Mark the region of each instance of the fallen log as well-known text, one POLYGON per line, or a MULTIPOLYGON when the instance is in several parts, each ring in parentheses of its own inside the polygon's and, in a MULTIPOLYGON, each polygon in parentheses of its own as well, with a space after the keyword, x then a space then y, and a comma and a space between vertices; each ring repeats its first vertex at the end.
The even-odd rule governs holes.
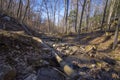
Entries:
POLYGON ((71 67, 70 67, 68 63, 67 63, 59 56, 55 50, 46 44, 40 39, 37 37, 32 37, 33 39, 39 42, 45 47, 51 50, 52 52, 52 53, 56 59, 57 61, 60 65, 60 66, 64 72, 67 76, 73 79, 77 77, 78 75, 76 71, 71 67))

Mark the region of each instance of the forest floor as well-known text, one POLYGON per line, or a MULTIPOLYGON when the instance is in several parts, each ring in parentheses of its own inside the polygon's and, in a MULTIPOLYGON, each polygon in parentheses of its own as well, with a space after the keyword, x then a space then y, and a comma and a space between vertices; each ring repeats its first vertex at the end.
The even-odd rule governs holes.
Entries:
MULTIPOLYGON (((110 35, 107 35, 103 32, 101 32, 97 31, 99 32, 89 33, 84 33, 79 35, 79 36, 74 34, 68 35, 57 35, 56 41, 55 39, 46 39, 46 42, 51 45, 52 44, 54 48, 62 53, 63 57, 66 62, 71 63, 80 67, 78 69, 77 71, 81 73, 79 74, 82 75, 82 78, 78 80, 81 80, 115 80, 119 80, 120 78, 120 44, 120 35, 119 38, 118 44, 115 50, 112 50, 112 46, 114 38, 114 34, 113 32, 107 33, 110 35)), ((54 36, 53 34, 52 38, 54 36)))
MULTIPOLYGON (((65 35, 58 34, 54 35, 50 34, 41 34, 39 38, 43 40, 45 44, 46 44, 58 52, 57 54, 76 71, 79 75, 80 76, 76 79, 70 79, 61 69, 59 63, 57 63, 52 54, 52 51, 48 48, 44 46, 43 45, 43 44, 39 42, 39 40, 34 39, 34 36, 31 36, 25 33, 21 27, 20 31, 16 30, 11 31, 13 27, 10 26, 11 21, 6 23, 7 25, 8 23, 11 28, 8 30, 9 29, 2 30, 4 29, 0 29, 0 79, 3 80, 120 80, 120 35, 119 38, 118 44, 115 50, 112 50, 112 46, 114 38, 114 34, 115 33, 111 32, 107 36, 104 32, 96 31, 98 32, 88 33, 83 33, 79 35, 79 36, 75 34, 65 35)), ((4 20, 3 23, 4 23, 6 22, 4 20)))

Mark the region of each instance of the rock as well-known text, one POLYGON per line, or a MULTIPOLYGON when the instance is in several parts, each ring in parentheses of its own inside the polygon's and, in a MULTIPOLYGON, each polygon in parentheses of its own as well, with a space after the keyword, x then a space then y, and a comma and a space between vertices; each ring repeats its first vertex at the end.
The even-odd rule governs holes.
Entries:
POLYGON ((43 60, 39 57, 34 57, 36 56, 32 57, 28 57, 27 59, 27 63, 30 65, 31 65, 35 67, 38 67, 50 64, 46 61, 44 60, 43 60))
POLYGON ((79 47, 77 46, 73 46, 72 48, 71 46, 71 51, 70 55, 72 55, 76 53, 79 49, 79 47))
POLYGON ((119 75, 115 73, 112 73, 112 78, 117 79, 115 80, 120 79, 119 75))
POLYGON ((50 41, 51 42, 46 42, 46 44, 47 44, 54 47, 53 44, 54 46, 54 42, 50 41))
POLYGON ((85 72, 81 72, 80 70, 79 74, 83 76, 87 74, 85 72))
POLYGON ((14 80, 14 79, 16 75, 16 70, 11 67, 12 66, 6 65, 0 65, 0 80, 14 80))
POLYGON ((58 51, 62 52, 63 50, 63 48, 57 48, 58 51))
POLYGON ((26 74, 35 72, 33 68, 31 67, 33 66, 29 66, 24 70, 24 74, 25 72, 26 74))
POLYGON ((70 55, 71 50, 65 50, 65 54, 67 55, 70 55))
POLYGON ((64 80, 64 78, 58 71, 53 68, 43 68, 39 69, 37 77, 37 80, 64 80))
POLYGON ((86 67, 82 67, 80 70, 84 72, 90 70, 90 68, 86 67))
POLYGON ((91 64, 90 67, 91 68, 95 68, 97 66, 95 64, 91 64))
POLYGON ((0 29, 3 29, 3 27, 4 26, 0 25, 0 29))
POLYGON ((61 43, 57 44, 53 44, 53 47, 66 47, 67 45, 67 43, 61 43))
POLYGON ((115 65, 116 63, 116 61, 115 60, 108 57, 104 57, 106 58, 103 58, 103 62, 104 61, 109 64, 111 65, 115 65))
POLYGON ((26 78, 23 80, 37 80, 37 75, 33 74, 31 74, 26 78))
POLYGON ((6 16, 2 18, 5 20, 10 21, 12 19, 10 17, 6 16))
POLYGON ((78 46, 73 46, 72 48, 72 52, 73 50, 74 52, 80 49, 79 48, 78 46))
POLYGON ((59 63, 61 68, 64 72, 65 73, 67 73, 65 74, 72 78, 77 77, 75 76, 79 76, 78 75, 75 70, 71 67, 72 64, 65 61, 59 56, 56 54, 56 58, 58 62, 59 63))
POLYGON ((57 45, 53 43, 52 46, 55 47, 57 45))
POLYGON ((61 43, 61 46, 65 47, 67 44, 65 43, 61 43))
POLYGON ((85 51, 88 52, 90 52, 92 50, 96 50, 96 46, 94 45, 89 45, 85 47, 85 51))
POLYGON ((20 49, 20 46, 18 45, 16 45, 16 49, 20 49))
POLYGON ((98 67, 108 69, 109 67, 108 68, 108 63, 104 62, 97 62, 97 65, 98 67))

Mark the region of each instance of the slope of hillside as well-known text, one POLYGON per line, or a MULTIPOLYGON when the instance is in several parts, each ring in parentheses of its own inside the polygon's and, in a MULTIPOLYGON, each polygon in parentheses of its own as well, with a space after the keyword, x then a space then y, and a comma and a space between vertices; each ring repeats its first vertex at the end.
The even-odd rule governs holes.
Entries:
MULTIPOLYGON (((30 29, 25 28, 14 19, 10 17, 6 16, 1 16, 0 19, 0 70, 0 79, 3 80, 66 80, 70 79, 70 76, 66 75, 66 74, 60 65, 54 57, 52 53, 53 53, 49 47, 55 50, 62 58, 64 63, 68 63, 71 68, 73 68, 78 75, 76 80, 119 80, 120 78, 120 50, 120 40, 117 46, 116 50, 112 51, 111 48, 114 36, 111 32, 109 36, 105 36, 105 34, 100 32, 91 33, 81 34, 77 37, 79 35, 69 35, 65 36, 57 35, 36 35, 39 36, 43 36, 41 37, 44 41, 44 43, 46 43, 48 47, 44 46, 39 39, 39 37, 36 38, 32 35, 28 35, 28 30, 30 29)), ((33 34, 32 31, 29 31, 32 34, 33 34)), ((71 80, 75 80, 76 77, 71 80)), ((120 37, 119 36, 119 41, 120 39, 120 37)))

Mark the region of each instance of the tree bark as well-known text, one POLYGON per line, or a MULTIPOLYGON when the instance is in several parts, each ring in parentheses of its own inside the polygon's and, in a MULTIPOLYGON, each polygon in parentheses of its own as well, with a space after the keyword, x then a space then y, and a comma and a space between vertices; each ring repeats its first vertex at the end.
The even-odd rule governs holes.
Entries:
POLYGON ((27 4, 24 15, 22 19, 22 23, 23 22, 26 16, 28 9, 30 5, 30 0, 27 0, 27 4))
POLYGON ((107 20, 107 24, 110 31, 110 22, 114 9, 113 11, 116 0, 111 0, 111 3, 109 11, 108 19, 107 20))
POLYGON ((55 30, 55 26, 56 22, 55 24, 56 18, 56 9, 57 5, 56 7, 58 0, 54 0, 54 16, 53 23, 54 21, 53 27, 55 30))
POLYGON ((19 0, 19 5, 17 11, 17 19, 19 17, 20 9, 22 2, 22 0, 19 0))
MULTIPOLYGON (((113 45, 112 49, 114 50, 116 48, 118 41, 119 29, 120 25, 119 22, 116 27, 115 35, 114 38, 113 45)), ((120 21, 119 19, 118 23, 119 21, 120 21)))
POLYGON ((81 29, 82 21, 84 13, 85 7, 85 5, 87 1, 88 0, 84 0, 83 6, 82 7, 82 11, 80 19, 79 27, 78 32, 79 35, 81 31, 81 29))
MULTIPOLYGON (((60 7, 58 9, 58 27, 60 27, 60 7)), ((60 6, 60 1, 60 0, 59 1, 58 6, 60 6)))
POLYGON ((3 0, 1 0, 1 9, 0 7, 1 11, 2 13, 3 7, 3 0))
POLYGON ((117 0, 116 11, 116 16, 115 21, 117 24, 115 34, 114 38, 113 45, 112 49, 114 50, 116 48, 118 41, 119 32, 120 24, 120 13, 119 15, 120 7, 120 0, 117 0))
POLYGON ((46 10, 47 10, 47 14, 48 22, 49 27, 48 28, 48 32, 50 32, 50 26, 51 28, 50 22, 50 18, 48 8, 46 1, 46 0, 44 2, 46 10))
POLYGON ((12 3, 12 0, 9 0, 9 3, 7 8, 8 12, 12 3))
POLYGON ((60 64, 60 66, 64 72, 65 72, 67 76, 73 79, 77 76, 78 76, 78 75, 74 69, 70 66, 69 65, 69 64, 62 59, 58 54, 56 50, 53 49, 55 48, 52 48, 45 43, 40 39, 36 37, 34 37, 32 38, 42 44, 45 48, 49 49, 52 53, 53 56, 54 54, 54 56, 59 64, 60 64))
POLYGON ((75 32, 77 32, 77 24, 78 18, 77 20, 78 14, 78 7, 79 3, 78 5, 78 0, 77 1, 77 3, 76 8, 77 6, 76 10, 77 8, 76 13, 75 25, 75 32))
POLYGON ((65 13, 66 11, 65 18, 65 25, 66 29, 65 33, 68 33, 68 24, 67 26, 68 18, 68 12, 69 8, 68 10, 69 6, 69 0, 65 0, 65 13))
POLYGON ((108 1, 109 0, 106 0, 106 2, 103 15, 101 26, 101 28, 100 26, 102 32, 103 29, 103 25, 105 22, 106 12, 108 1))
POLYGON ((87 6, 88 4, 87 9, 87 15, 86 19, 87 17, 86 22, 86 31, 88 31, 89 23, 90 11, 91 4, 91 0, 87 0, 87 6))

